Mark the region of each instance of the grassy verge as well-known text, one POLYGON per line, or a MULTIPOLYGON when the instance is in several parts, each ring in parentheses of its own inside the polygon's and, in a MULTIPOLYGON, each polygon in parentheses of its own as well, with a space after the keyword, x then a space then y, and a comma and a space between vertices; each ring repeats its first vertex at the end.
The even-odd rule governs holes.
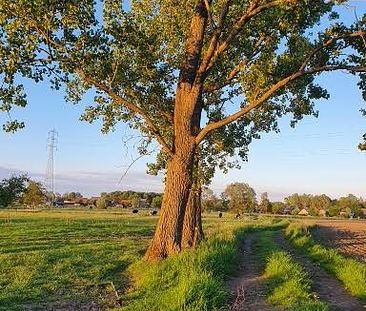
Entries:
POLYGON ((260 233, 255 243, 258 259, 265 258, 266 262, 265 269, 265 275, 267 279, 269 289, 267 299, 270 304, 289 310, 296 311, 324 311, 328 310, 327 305, 317 300, 313 295, 311 291, 311 281, 309 277, 299 264, 294 261, 288 253, 279 250, 273 239, 273 231, 265 231, 260 233))
POLYGON ((360 262, 342 255, 334 249, 328 248, 316 243, 312 238, 308 227, 302 224, 296 223, 291 223, 286 230, 286 235, 293 245, 302 250, 313 260, 318 263, 326 270, 332 274, 341 281, 346 289, 353 295, 366 302, 366 264, 360 262))
POLYGON ((130 270, 134 286, 131 292, 124 297, 126 304, 123 310, 127 311, 184 310, 188 311, 199 310, 218 310, 223 308, 227 305, 229 297, 224 285, 225 279, 236 272, 239 259, 238 246, 244 235, 253 230, 271 230, 285 226, 283 222, 264 219, 253 223, 253 221, 246 222, 225 222, 216 223, 216 229, 210 233, 210 237, 195 250, 189 250, 157 263, 148 263, 141 261, 131 266, 130 270))
POLYGON ((217 310, 226 304, 228 296, 223 283, 225 278, 234 272, 238 262, 237 239, 239 235, 243 234, 244 230, 240 230, 234 233, 239 228, 230 226, 221 227, 220 232, 213 234, 195 250, 189 250, 157 263, 148 263, 141 261, 131 266, 130 271, 134 281, 134 286, 133 291, 126 296, 127 302, 127 306, 122 309, 128 311, 136 310, 140 311, 147 310, 151 311, 166 310, 217 310))

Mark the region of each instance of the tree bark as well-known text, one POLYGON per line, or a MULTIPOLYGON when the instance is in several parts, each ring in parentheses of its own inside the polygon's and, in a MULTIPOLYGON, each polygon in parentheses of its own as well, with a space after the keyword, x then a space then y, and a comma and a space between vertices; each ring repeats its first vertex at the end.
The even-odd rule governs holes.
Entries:
POLYGON ((196 187, 193 187, 190 192, 189 197, 187 204, 186 210, 183 227, 182 243, 181 244, 182 248, 187 248, 196 247, 199 243, 204 237, 203 226, 202 228, 201 205, 201 187, 200 186, 196 187))
POLYGON ((170 158, 167 168, 167 173, 166 184, 162 204, 160 216, 153 239, 145 255, 145 259, 150 260, 159 260, 167 257, 180 251, 182 238, 183 223, 188 199, 193 180, 192 176, 194 164, 195 146, 195 135, 199 126, 200 118, 200 89, 193 89, 184 85, 178 86, 175 110, 175 138, 174 142, 175 150, 174 156, 170 158))
POLYGON ((162 259, 181 250, 181 246, 184 216, 189 195, 192 184, 192 178, 194 157, 196 146, 196 137, 199 131, 202 107, 202 81, 197 82, 197 71, 199 64, 203 43, 207 19, 207 11, 204 1, 199 1, 196 5, 185 47, 185 56, 180 71, 179 81, 176 92, 174 111, 174 126, 173 153, 170 157, 167 168, 167 174, 165 190, 159 219, 154 236, 148 249, 145 255, 145 259, 150 260, 157 260, 162 259))

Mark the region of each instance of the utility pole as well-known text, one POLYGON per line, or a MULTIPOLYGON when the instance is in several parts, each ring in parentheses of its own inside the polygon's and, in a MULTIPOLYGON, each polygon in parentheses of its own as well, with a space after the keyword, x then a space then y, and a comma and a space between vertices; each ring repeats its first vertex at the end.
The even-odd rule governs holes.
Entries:
POLYGON ((51 193, 51 203, 53 203, 54 202, 55 190, 54 161, 54 153, 57 149, 58 137, 58 132, 54 129, 53 129, 48 132, 48 140, 47 144, 48 154, 48 159, 46 171, 45 182, 46 189, 51 193))

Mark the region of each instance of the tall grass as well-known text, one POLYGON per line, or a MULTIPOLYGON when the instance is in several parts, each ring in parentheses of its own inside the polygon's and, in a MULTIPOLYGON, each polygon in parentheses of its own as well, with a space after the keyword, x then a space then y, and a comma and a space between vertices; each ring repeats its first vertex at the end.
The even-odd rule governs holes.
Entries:
POLYGON ((334 249, 328 248, 316 243, 312 238, 308 227, 302 224, 296 223, 291 223, 286 230, 286 235, 293 244, 293 245, 302 250, 313 260, 317 262, 325 269, 341 281, 346 289, 353 295, 366 302, 366 264, 360 262, 351 258, 348 258, 342 255, 334 249))
POLYGON ((307 274, 298 263, 294 262, 289 253, 278 251, 272 254, 269 258, 266 267, 266 274, 272 284, 273 288, 268 298, 268 301, 273 304, 283 307, 289 310, 298 311, 321 311, 330 310, 326 304, 315 299, 311 292, 311 282, 307 274))
POLYGON ((141 261, 131 266, 130 269, 134 282, 134 290, 127 297, 127 305, 123 310, 130 311, 134 310, 139 311, 147 310, 151 311, 166 310, 213 310, 218 309, 227 303, 228 295, 224 286, 224 279, 235 271, 238 262, 237 241, 236 236, 229 229, 227 232, 215 235, 203 243, 194 251, 185 251, 175 256, 170 257, 162 262, 148 264, 145 262, 141 261))
POLYGON ((264 231, 259 234, 255 243, 258 260, 265 258, 265 275, 268 285, 268 290, 267 301, 271 304, 278 307, 293 311, 324 311, 328 310, 327 305, 317 300, 311 293, 311 282, 309 277, 299 264, 293 261, 292 257, 287 253, 279 250, 278 246, 274 241, 273 236, 274 232, 270 231, 264 231))
POLYGON ((179 310, 192 311, 217 310, 226 306, 229 298, 224 282, 226 278, 238 271, 238 264, 240 257, 238 249, 240 242, 248 232, 258 230, 272 230, 284 227, 287 223, 277 220, 262 219, 253 223, 253 221, 247 223, 239 222, 216 223, 216 231, 210 230, 211 236, 195 250, 188 250, 157 263, 148 263, 141 261, 131 266, 130 271, 134 285, 132 290, 125 298, 126 305, 122 310, 129 311, 153 311, 164 310, 168 311, 179 310))

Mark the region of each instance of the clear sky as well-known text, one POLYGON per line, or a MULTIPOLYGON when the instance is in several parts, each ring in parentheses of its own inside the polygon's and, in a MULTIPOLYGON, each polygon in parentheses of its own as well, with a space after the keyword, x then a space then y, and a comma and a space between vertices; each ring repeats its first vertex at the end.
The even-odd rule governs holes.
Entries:
MULTIPOLYGON (((358 110, 366 106, 356 85, 357 81, 354 77, 343 73, 323 75, 319 80, 329 91, 331 95, 330 100, 317 103, 320 114, 318 119, 308 117, 301 121, 295 129, 290 128, 288 118, 280 121, 281 133, 266 134, 250 146, 249 161, 242 164, 242 170, 231 170, 226 176, 218 172, 211 187, 217 192, 223 191, 226 184, 233 182, 247 182, 259 193, 267 191, 272 199, 276 200, 294 192, 323 193, 336 197, 350 193, 360 196, 366 197, 366 153, 358 151, 357 146, 366 130, 366 120, 358 110)), ((103 191, 124 190, 163 191, 162 177, 156 177, 145 174, 147 158, 139 160, 121 181, 121 178, 126 168, 136 156, 132 140, 126 146, 125 141, 133 134, 123 123, 112 133, 103 136, 100 131, 100 123, 90 124, 78 120, 84 106, 88 104, 87 98, 81 105, 74 106, 65 102, 62 91, 52 91, 46 83, 36 85, 27 81, 26 88, 28 93, 29 107, 14 111, 13 116, 26 122, 26 128, 14 134, 7 134, 0 131, 0 178, 6 177, 13 172, 25 171, 36 179, 43 181, 47 162, 47 139, 48 131, 54 128, 59 132, 58 149, 55 154, 56 188, 57 192, 79 191, 87 195, 96 195, 103 191)), ((359 16, 366 12, 366 1, 352 1, 358 8, 359 16)), ((353 19, 353 11, 345 9, 344 14, 349 20, 353 19)), ((5 121, 5 116, 0 114, 0 121, 5 121)))

